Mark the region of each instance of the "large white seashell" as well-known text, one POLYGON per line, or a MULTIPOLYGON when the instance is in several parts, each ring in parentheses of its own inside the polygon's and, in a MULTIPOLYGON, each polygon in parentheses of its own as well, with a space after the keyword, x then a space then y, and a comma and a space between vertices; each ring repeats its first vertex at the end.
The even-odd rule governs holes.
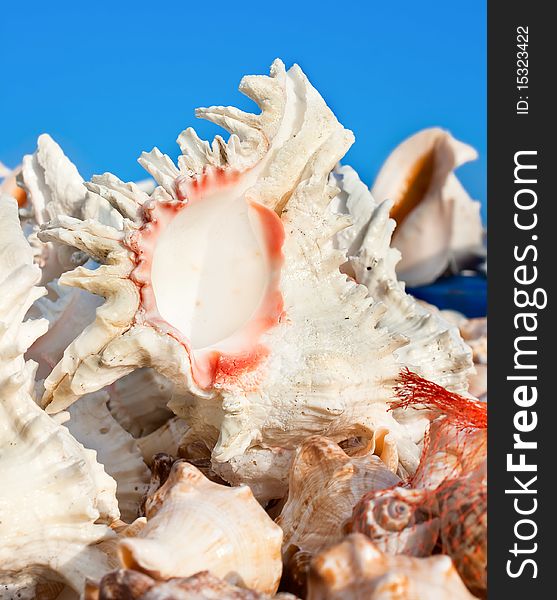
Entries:
MULTIPOLYGON (((288 498, 277 521, 284 531, 283 558, 286 568, 294 571, 305 561, 299 561, 302 554, 306 563, 310 557, 327 547, 343 539, 345 522, 351 517, 353 508, 363 494, 395 485, 401 480, 390 471, 379 457, 371 453, 350 457, 335 443, 328 439, 316 436, 309 439, 300 446, 293 461, 290 473, 288 498)), ((302 567, 301 572, 291 572, 291 577, 299 584, 303 584, 306 575, 302 567)))
POLYGON ((40 235, 45 240, 56 239, 81 248, 104 265, 93 271, 81 267, 63 276, 63 282, 106 296, 107 302, 98 310, 95 324, 68 347, 62 359, 45 382, 44 404, 49 412, 60 411, 85 393, 94 391, 143 366, 153 366, 179 386, 170 407, 187 421, 193 435, 213 448, 213 462, 226 462, 254 447, 294 448, 311 434, 321 434, 339 441, 355 435, 372 436, 377 429, 387 429, 395 440, 402 470, 412 472, 419 461, 419 445, 427 422, 421 415, 400 424, 387 409, 400 366, 392 356, 408 339, 378 326, 386 307, 369 299, 367 290, 339 272, 345 257, 328 242, 348 221, 326 209, 337 190, 327 184, 330 171, 352 142, 352 134, 342 127, 297 66, 286 72, 281 61, 274 62, 270 77, 245 77, 240 88, 262 107, 261 115, 247 114, 232 108, 201 109, 198 114, 225 126, 233 133, 226 145, 219 136, 211 147, 188 130, 178 138, 183 151, 178 168, 156 149, 140 159, 160 185, 151 197, 107 174, 87 185, 125 215, 122 229, 66 217, 53 220, 40 235))
POLYGON ((160 489, 147 499, 146 506, 147 524, 137 537, 120 541, 120 556, 123 567, 139 570, 159 579, 189 576, 206 569, 233 584, 271 594, 277 590, 282 568, 280 553, 282 530, 274 523, 257 502, 247 486, 231 488, 210 482, 194 465, 178 460, 172 467, 169 477, 160 489))
MULTIPOLYGON (((36 286, 41 276, 39 268, 33 264, 33 253, 21 230, 16 201, 3 194, 0 198, 0 474, 3 492, 0 507, 0 581, 7 584, 9 596, 35 597, 35 586, 57 582, 64 582, 76 591, 81 591, 86 577, 100 577, 111 568, 107 556, 93 544, 113 535, 107 524, 119 516, 115 495, 116 484, 96 461, 95 452, 86 449, 72 437, 68 430, 46 414, 33 399, 35 364, 24 360, 24 354, 33 341, 46 330, 46 320, 22 320, 31 305, 45 290, 36 286)), ((0 587, 0 598, 6 598, 3 591, 0 587)))
POLYGON ((71 417, 65 424, 74 437, 86 447, 96 451, 98 460, 103 464, 106 471, 116 480, 117 486, 116 495, 121 515, 125 521, 132 522, 138 515, 139 505, 148 488, 150 477, 150 472, 143 460, 137 441, 116 422, 107 407, 108 394, 104 392, 97 392, 83 398, 81 402, 73 405, 68 409, 71 417))
POLYGON ((394 202, 391 215, 398 224, 393 239, 393 245, 400 250, 402 258, 397 268, 398 276, 410 285, 416 286, 432 282, 448 268, 457 269, 468 261, 470 257, 482 253, 482 227, 479 202, 472 201, 454 173, 455 169, 467 162, 477 158, 477 152, 471 147, 457 140, 446 131, 438 128, 429 128, 421 131, 402 142, 386 160, 379 173, 372 188, 372 194, 380 203, 388 199, 394 202))
POLYGON ((342 268, 351 274, 357 282, 366 286, 372 298, 388 308, 378 324, 396 334, 405 336, 409 342, 394 352, 401 367, 406 366, 423 377, 457 393, 465 393, 468 387, 468 379, 473 371, 470 349, 462 339, 455 324, 444 319, 442 314, 436 309, 431 310, 405 292, 404 284, 398 281, 395 268, 400 259, 399 251, 389 246, 396 221, 389 217, 392 202, 376 203, 372 195, 349 166, 343 166, 334 171, 334 179, 339 185, 341 192, 335 200, 336 211, 350 214, 354 224, 335 235, 335 246, 347 254, 348 261, 342 268))
POLYGON ((468 591, 456 571, 449 557, 443 555, 421 558, 384 554, 362 534, 351 534, 342 542, 318 555, 311 564, 307 600, 473 600, 474 598, 468 591))
MULTIPOLYGON (((82 178, 74 164, 69 160, 60 147, 50 136, 44 134, 38 137, 36 152, 23 158, 21 171, 18 176, 25 196, 25 203, 19 211, 27 238, 33 249, 35 262, 41 267, 42 273, 41 283, 47 287, 48 295, 37 300, 31 308, 30 315, 34 318, 46 318, 49 323, 49 330, 35 342, 28 351, 27 356, 38 363, 38 378, 44 378, 60 360, 66 347, 94 320, 97 307, 101 304, 98 297, 86 291, 58 285, 58 278, 65 272, 84 262, 86 257, 82 252, 55 241, 43 242, 36 237, 39 227, 50 219, 62 214, 80 218, 85 216, 88 203, 87 192, 82 178)), ((90 261, 88 267, 95 266, 90 261)))

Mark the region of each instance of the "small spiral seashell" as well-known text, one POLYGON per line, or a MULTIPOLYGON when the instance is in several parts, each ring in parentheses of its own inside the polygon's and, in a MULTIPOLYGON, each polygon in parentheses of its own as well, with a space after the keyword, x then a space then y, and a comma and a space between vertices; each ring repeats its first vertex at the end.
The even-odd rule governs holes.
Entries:
POLYGON ((384 529, 390 531, 400 531, 414 521, 414 513, 413 508, 406 500, 396 498, 386 498, 379 501, 373 508, 373 514, 377 523, 384 529))
POLYGON ((354 507, 352 517, 346 526, 347 532, 358 532, 366 535, 384 551, 419 556, 428 556, 435 546, 439 535, 440 522, 437 501, 434 493, 429 490, 419 490, 395 487, 366 494, 354 507))

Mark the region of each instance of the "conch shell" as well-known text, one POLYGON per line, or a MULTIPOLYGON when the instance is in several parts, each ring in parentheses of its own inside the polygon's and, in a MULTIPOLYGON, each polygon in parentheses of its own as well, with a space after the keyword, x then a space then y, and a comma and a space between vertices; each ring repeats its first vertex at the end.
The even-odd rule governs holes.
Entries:
POLYGON ((291 467, 288 498, 277 521, 284 531, 283 560, 295 585, 303 585, 306 574, 303 565, 307 565, 311 557, 329 545, 342 541, 344 524, 351 516, 353 507, 364 493, 392 486, 400 482, 399 478, 390 471, 379 457, 371 453, 360 456, 349 456, 335 443, 325 438, 317 436, 310 438, 299 447, 291 467))
POLYGON ((213 462, 225 462, 256 447, 293 449, 312 433, 340 441, 355 435, 372 435, 378 429, 387 429, 396 444, 401 469, 412 473, 419 460, 419 447, 427 421, 421 415, 400 424, 387 409, 400 366, 392 356, 408 339, 378 326, 386 307, 369 299, 367 290, 339 272, 345 257, 328 242, 349 220, 327 210, 337 190, 328 184, 329 173, 354 139, 351 133, 343 128, 297 66, 286 72, 281 61, 273 63, 270 77, 245 77, 240 88, 261 106, 259 116, 220 106, 198 110, 198 115, 225 126, 232 134, 227 144, 218 136, 211 147, 188 129, 178 138, 183 152, 177 167, 156 149, 139 159, 160 185, 150 196, 110 175, 95 177, 86 187, 110 203, 123 219, 122 228, 60 216, 42 230, 40 239, 61 241, 81 249, 102 264, 97 270, 78 268, 62 276, 63 282, 103 295, 108 301, 98 309, 96 321, 67 348, 63 358, 45 381, 43 404, 51 414, 64 409, 83 394, 97 390, 140 367, 153 366, 177 385, 170 408, 189 423, 192 440, 195 435, 212 449, 213 462))
POLYGON ((146 502, 147 524, 136 537, 122 540, 119 545, 119 555, 123 566, 144 572, 158 579, 189 576, 206 569, 230 583, 268 594, 275 593, 281 576, 282 566, 280 554, 282 531, 270 518, 256 501, 247 486, 231 488, 211 482, 194 466, 184 461, 177 461, 173 465, 167 480, 146 502))
POLYGON ((114 534, 107 525, 120 516, 115 496, 116 484, 96 461, 95 451, 86 449, 72 437, 68 430, 49 416, 37 405, 33 396, 35 364, 24 360, 24 352, 46 330, 47 322, 43 320, 24 320, 25 314, 33 302, 45 292, 36 285, 42 277, 39 268, 33 264, 33 253, 20 228, 17 203, 11 198, 3 194, 0 198, 0 424, 0 471, 2 475, 3 496, 0 505, 0 580, 7 585, 12 597, 36 597, 36 586, 49 586, 53 583, 65 583, 77 592, 82 591, 86 577, 99 578, 112 568, 105 553, 97 547, 96 543, 114 534))
POLYGON ((448 600, 473 600, 474 598, 468 591, 456 571, 449 557, 443 555, 421 558, 384 554, 363 534, 351 534, 343 542, 324 551, 312 561, 309 575, 307 600, 448 600))
POLYGON ((480 204, 469 197, 454 173, 455 169, 467 162, 477 158, 477 152, 471 147, 457 140, 448 132, 438 128, 424 129, 402 142, 391 154, 382 167, 371 190, 374 197, 380 202, 388 199, 393 201, 391 216, 398 224, 393 237, 393 246, 401 251, 402 258, 397 269, 398 277, 411 286, 423 285, 434 281, 448 269, 458 270, 464 266, 475 256, 483 254, 482 241, 483 231, 480 214, 480 204))

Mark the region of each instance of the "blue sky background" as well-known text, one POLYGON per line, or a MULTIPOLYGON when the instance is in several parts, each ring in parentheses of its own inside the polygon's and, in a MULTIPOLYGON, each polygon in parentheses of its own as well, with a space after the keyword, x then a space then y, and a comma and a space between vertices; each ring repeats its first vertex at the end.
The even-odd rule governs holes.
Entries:
POLYGON ((219 128, 193 118, 194 107, 230 103, 249 110, 251 102, 236 91, 242 75, 266 73, 274 57, 281 57, 288 66, 297 61, 345 126, 353 130, 357 139, 344 161, 357 169, 363 180, 370 184, 386 156, 404 138, 424 127, 441 126, 478 149, 481 159, 459 169, 461 180, 474 198, 486 201, 486 0, 446 2, 441 0, 359 1, 203 2, 189 0, 145 3, 128 1, 95 3, 45 2, 10 3, 0 16, 0 58, 2 77, 0 96, 0 160, 13 167, 34 147, 37 135, 50 132, 86 177, 108 170, 127 180, 146 177, 136 160, 142 150, 150 150, 154 145, 174 157, 178 154, 175 138, 182 129, 193 124, 202 137, 212 138, 219 128))

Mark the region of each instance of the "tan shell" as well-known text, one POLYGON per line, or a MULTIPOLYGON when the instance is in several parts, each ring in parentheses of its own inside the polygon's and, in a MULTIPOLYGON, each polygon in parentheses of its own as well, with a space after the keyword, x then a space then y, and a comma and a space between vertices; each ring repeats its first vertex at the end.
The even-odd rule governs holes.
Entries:
POLYGON ((419 558, 384 554, 363 534, 351 534, 343 542, 324 551, 312 561, 309 575, 307 600, 473 600, 473 596, 469 593, 452 564, 451 559, 443 555, 438 555, 427 558, 419 558))
POLYGON ((247 486, 230 488, 208 481, 195 466, 179 460, 174 464, 167 480, 162 487, 147 500, 146 507, 147 524, 137 537, 122 540, 118 549, 123 567, 136 569, 160 579, 189 576, 206 569, 233 584, 271 594, 277 589, 282 569, 280 553, 282 530, 274 524, 257 502, 247 486))
MULTIPOLYGON (((293 565, 301 566, 299 553, 303 555, 306 563, 308 558, 330 545, 338 542, 343 538, 345 522, 351 517, 354 506, 364 493, 392 486, 400 481, 379 458, 371 453, 362 456, 350 457, 334 442, 325 438, 316 436, 309 439, 300 446, 296 453, 290 472, 288 499, 277 521, 284 531, 283 559, 287 569, 296 571, 293 565)), ((302 572, 291 573, 291 577, 299 584, 303 584, 305 573, 302 568, 302 572)))
MULTIPOLYGON (((207 571, 200 572, 187 578, 175 578, 168 581, 158 581, 145 574, 133 570, 121 569, 105 575, 99 584, 89 583, 87 587, 84 600, 117 600, 158 600, 162 598, 176 600, 271 600, 271 596, 232 585, 223 580, 219 579, 207 571)), ((272 597, 276 600, 297 600, 293 595, 282 593, 272 597)))
POLYGON ((382 552, 420 557, 431 556, 438 541, 441 524, 439 504, 436 495, 429 490, 399 487, 367 493, 357 502, 347 525, 347 531, 365 534, 382 552))

